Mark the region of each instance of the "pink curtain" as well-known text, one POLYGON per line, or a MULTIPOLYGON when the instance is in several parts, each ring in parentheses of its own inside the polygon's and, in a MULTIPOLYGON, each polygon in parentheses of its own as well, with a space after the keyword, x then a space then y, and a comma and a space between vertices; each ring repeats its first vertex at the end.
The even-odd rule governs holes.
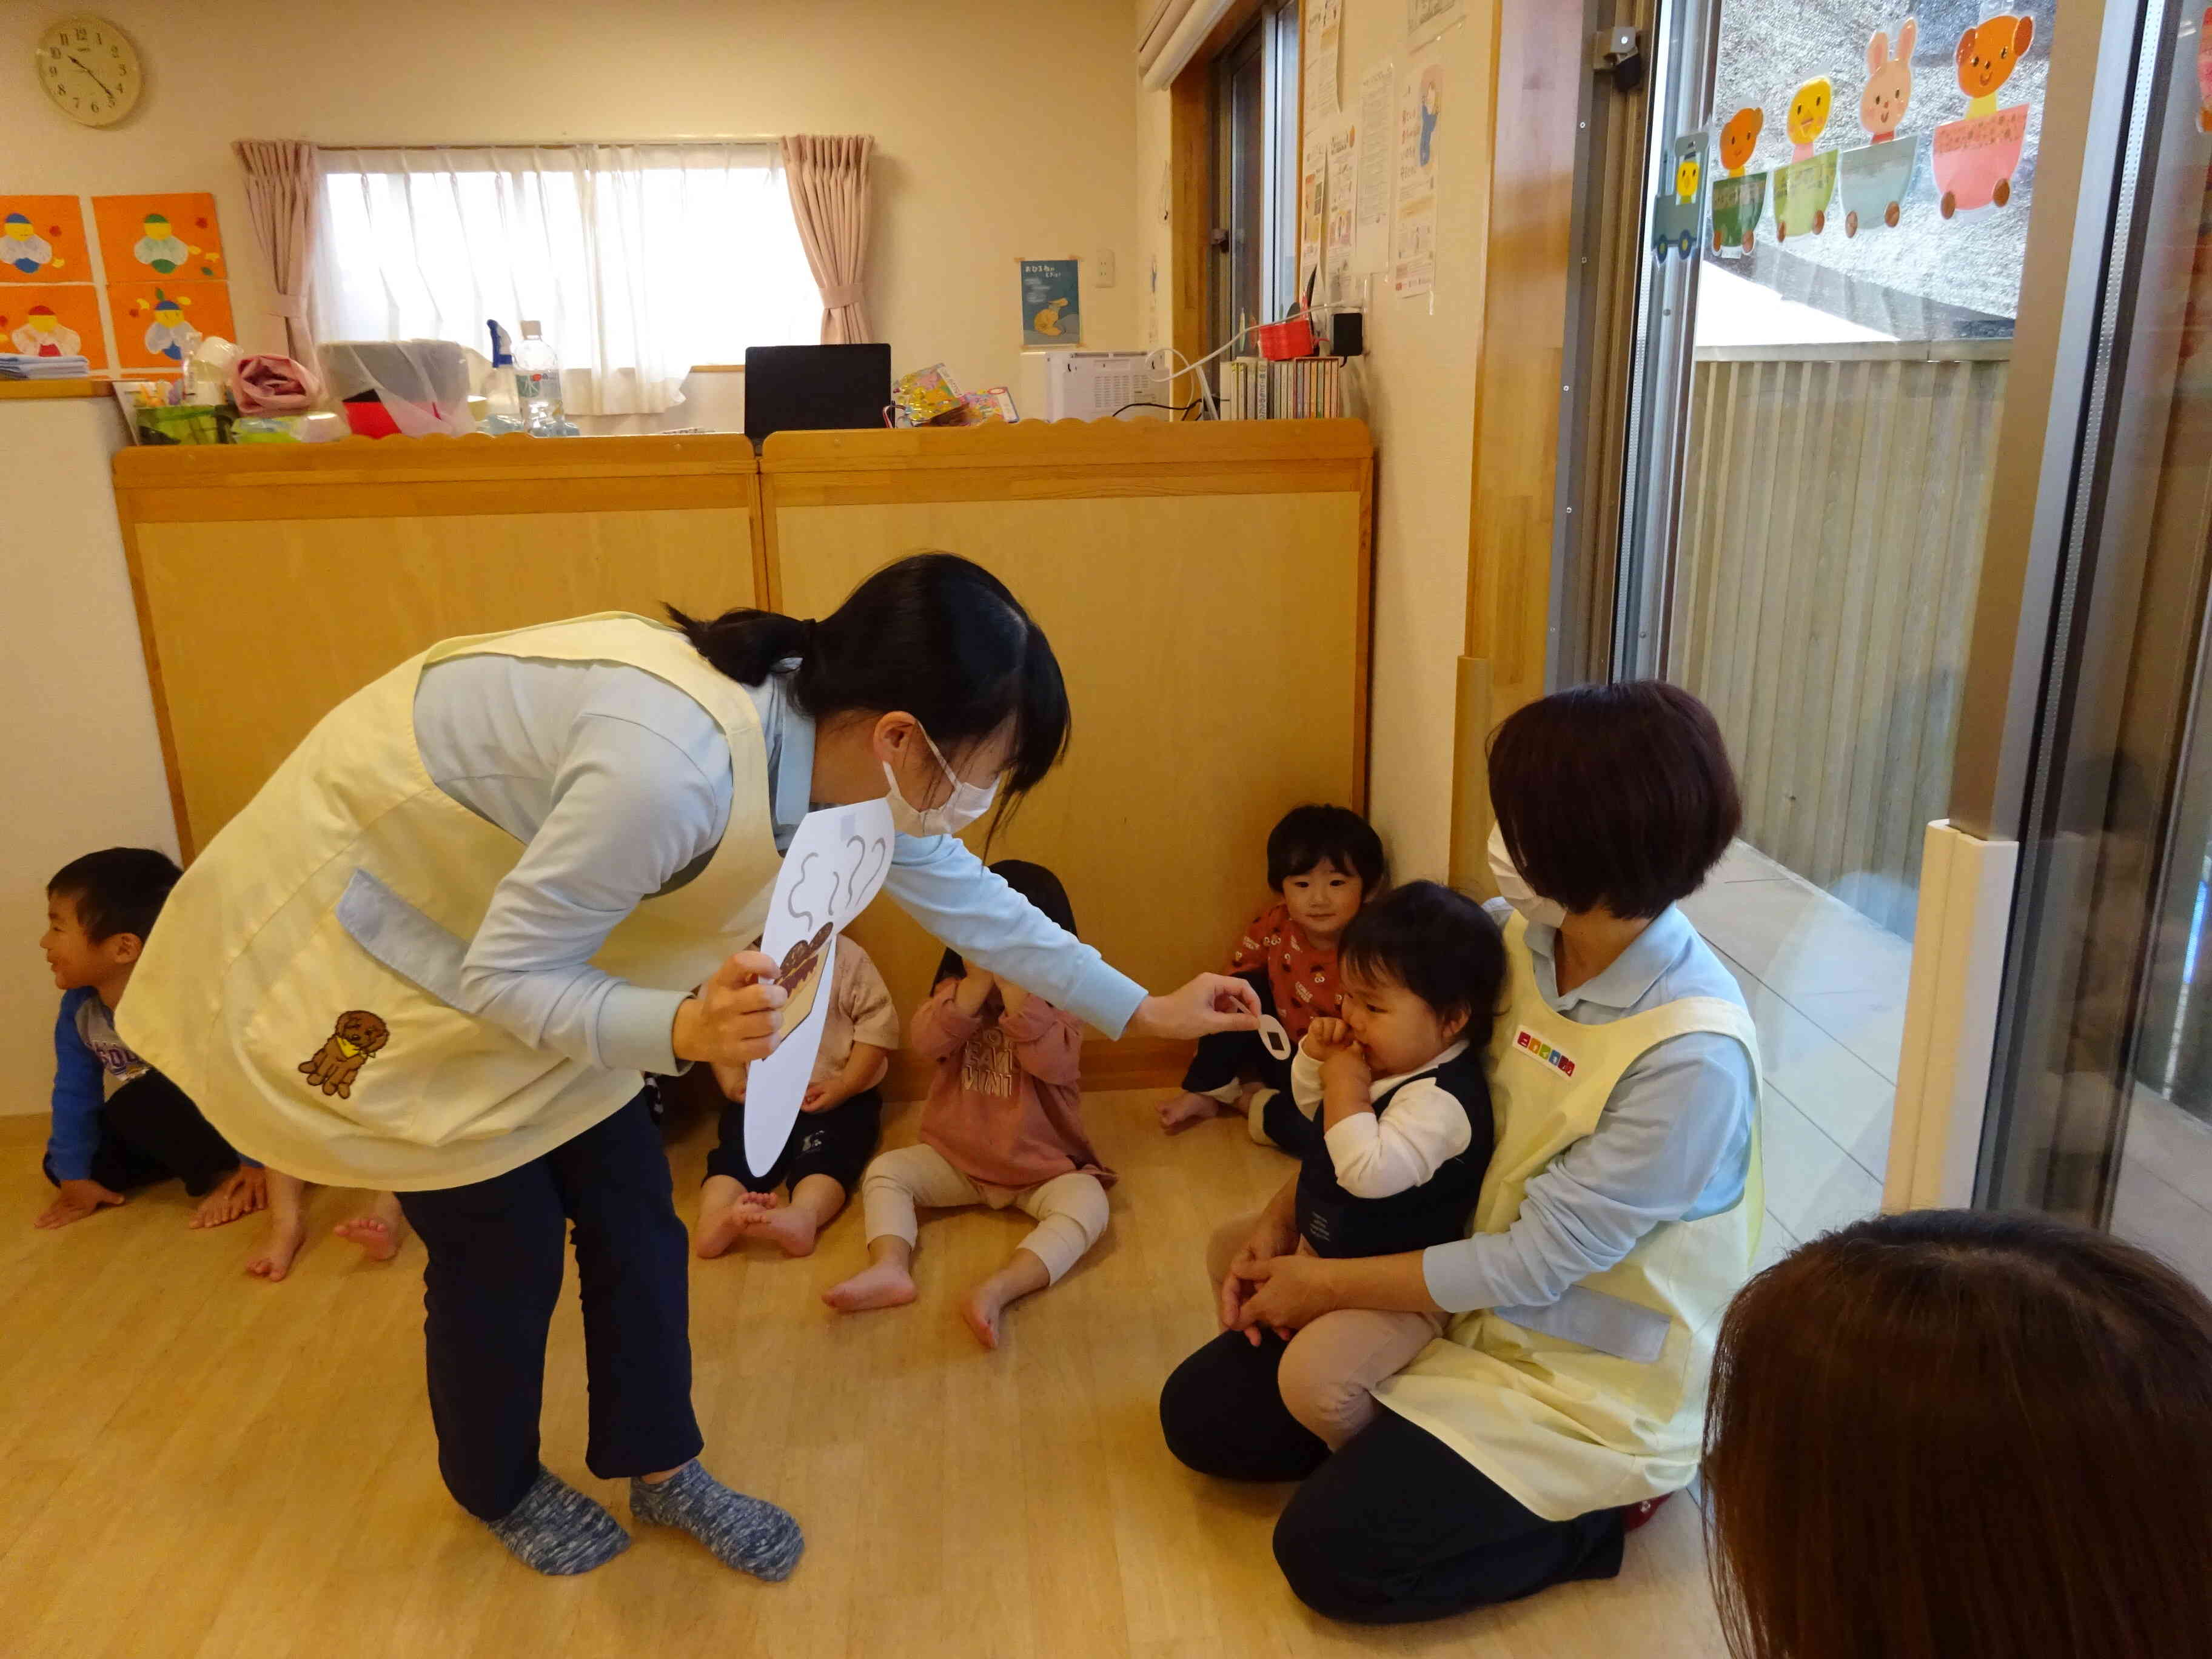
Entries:
POLYGON ((288 356, 312 369, 317 362, 308 318, 307 301, 319 203, 319 178, 315 148, 304 141, 238 141, 232 146, 246 173, 248 210, 257 239, 270 269, 276 296, 273 311, 284 320, 288 356))
POLYGON ((822 344, 862 343, 872 338, 865 309, 862 276, 866 250, 870 190, 868 164, 874 142, 871 136, 787 136, 781 140, 789 193, 802 244, 823 301, 822 344))

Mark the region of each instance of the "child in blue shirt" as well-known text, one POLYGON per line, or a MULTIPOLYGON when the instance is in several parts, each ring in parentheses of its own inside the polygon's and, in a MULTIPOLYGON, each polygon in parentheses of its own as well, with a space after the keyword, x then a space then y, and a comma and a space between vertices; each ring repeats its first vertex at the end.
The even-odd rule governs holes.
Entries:
POLYGON ((58 1228, 125 1201, 127 1191, 175 1176, 200 1202, 189 1225, 219 1226, 262 1207, 266 1199, 263 1171, 242 1160, 176 1085, 141 1060, 118 1036, 112 1018, 156 916, 181 872, 173 860, 153 848, 114 848, 85 855, 64 866, 48 884, 47 927, 40 944, 64 999, 55 1029, 56 1066, 51 1131, 43 1167, 58 1195, 34 1222, 41 1229, 58 1228))

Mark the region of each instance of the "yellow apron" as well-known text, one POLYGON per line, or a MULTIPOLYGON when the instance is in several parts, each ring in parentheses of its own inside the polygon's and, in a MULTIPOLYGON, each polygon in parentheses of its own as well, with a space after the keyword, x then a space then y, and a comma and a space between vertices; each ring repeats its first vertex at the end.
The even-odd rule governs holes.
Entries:
MULTIPOLYGON (((1462 1313, 1407 1368, 1376 1391, 1382 1402, 1447 1443, 1534 1514, 1555 1521, 1656 1497, 1687 1486, 1697 1468, 1713 1341, 1723 1310, 1749 1273, 1764 1208, 1758 1115, 1754 1109, 1746 1189, 1735 1206, 1711 1217, 1658 1226, 1614 1267, 1581 1281, 1549 1309, 1462 1313)), ((1520 916, 1507 925, 1510 1003, 1495 1026, 1492 1047, 1496 1147, 1474 1212, 1472 1233, 1504 1233, 1519 1214, 1527 1183, 1565 1149, 1589 1134, 1624 1071, 1653 1045, 1690 1032, 1713 1032, 1738 1039, 1760 1076, 1755 1027, 1741 1006, 1721 998, 1686 998, 1607 1024, 1582 1025, 1552 1008, 1538 990, 1520 916)))
POLYGON ((234 1146, 264 1164, 313 1182, 404 1190, 452 1188, 501 1175, 599 1123, 636 1094, 639 1073, 606 1070, 529 1044, 459 1007, 460 968, 497 885, 520 860, 525 845, 448 796, 427 775, 414 737, 413 700, 425 667, 467 654, 621 664, 648 672, 697 701, 725 730, 735 785, 731 817, 720 847, 693 880, 643 902, 610 934, 592 964, 635 984, 688 990, 758 933, 779 867, 766 799, 764 744, 747 690, 707 664, 678 631, 635 615, 605 613, 505 633, 447 641, 402 665, 334 708, 195 860, 169 898, 117 1016, 125 1042, 185 1090, 234 1146))

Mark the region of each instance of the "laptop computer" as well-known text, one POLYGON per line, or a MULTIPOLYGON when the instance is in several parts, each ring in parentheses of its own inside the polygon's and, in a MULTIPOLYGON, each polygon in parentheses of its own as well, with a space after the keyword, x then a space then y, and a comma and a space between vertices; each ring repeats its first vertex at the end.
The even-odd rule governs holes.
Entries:
POLYGON ((745 349, 744 424, 745 434, 757 443, 780 429, 815 430, 880 427, 890 397, 890 347, 887 343, 834 345, 751 347, 745 349))

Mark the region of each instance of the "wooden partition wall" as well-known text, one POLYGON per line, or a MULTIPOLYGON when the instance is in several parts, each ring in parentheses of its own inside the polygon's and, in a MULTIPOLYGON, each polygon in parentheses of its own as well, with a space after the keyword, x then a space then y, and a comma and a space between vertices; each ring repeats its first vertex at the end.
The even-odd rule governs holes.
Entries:
MULTIPOLYGON (((653 612, 663 599, 708 611, 751 603, 819 617, 882 563, 921 548, 955 550, 999 573, 1047 630, 1066 678, 1076 718, 1071 754, 988 850, 1047 863, 1067 884, 1082 931, 1118 967, 1156 990, 1219 963, 1235 930, 1265 899, 1263 840, 1276 816, 1303 799, 1364 804, 1371 447, 1364 424, 1342 421, 1202 423, 1032 422, 969 429, 778 434, 757 463, 743 437, 381 441, 305 448, 136 449, 116 457, 117 489, 181 836, 189 855, 225 823, 326 709, 434 640, 611 608, 653 612)), ((924 994, 939 949, 887 902, 857 925, 904 1009, 924 994)), ((1183 1055, 1171 1045, 1127 1042, 1097 1049, 1085 1069, 1102 1085, 1172 1081, 1183 1055)), ((890 1086, 911 1092, 920 1073, 902 1066, 890 1086)))
POLYGON ((757 471, 750 443, 737 435, 544 441, 439 438, 346 441, 334 445, 133 448, 114 456, 115 487, 181 842, 187 859, 244 805, 325 711, 395 665, 438 640, 613 609, 654 613, 663 600, 709 611, 755 603, 766 586, 757 565, 757 471))
MULTIPOLYGON (((909 550, 939 547, 976 560, 1003 579, 1047 631, 1066 679, 1075 720, 1068 759, 1021 809, 989 854, 1037 860, 1062 876, 1082 933, 1123 972, 1158 990, 1220 963, 1236 930, 1265 899, 1263 841, 1276 817, 1303 799, 1364 805, 1371 444, 1362 422, 1335 422, 1200 423, 1024 423, 960 430, 786 434, 769 438, 761 456, 771 601, 789 613, 819 617, 869 571, 909 550)), ((927 993, 939 948, 901 912, 879 903, 854 930, 877 957, 902 1009, 927 993)), ((1085 1061, 1088 1076, 1129 1084, 1173 1081, 1182 1054, 1132 1041, 1098 1049, 1085 1061)))

